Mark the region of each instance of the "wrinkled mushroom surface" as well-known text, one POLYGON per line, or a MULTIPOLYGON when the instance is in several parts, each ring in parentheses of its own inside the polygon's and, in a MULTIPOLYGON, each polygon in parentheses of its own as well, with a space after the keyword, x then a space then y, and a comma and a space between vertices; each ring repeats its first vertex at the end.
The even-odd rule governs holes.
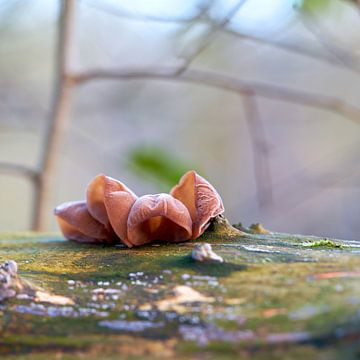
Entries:
POLYGON ((189 171, 181 177, 179 184, 172 189, 170 194, 174 197, 182 202, 188 208, 193 222, 192 233, 192 239, 195 239, 203 233, 210 224, 210 220, 223 213, 224 211, 224 207, 220 196, 212 185, 206 180, 194 171, 189 171))
POLYGON ((170 194, 159 194, 145 195, 139 198, 122 182, 102 174, 97 175, 89 184, 87 188, 85 201, 66 202, 55 209, 55 214, 61 230, 66 238, 80 242, 99 243, 111 243, 122 242, 129 247, 142 245, 155 241, 179 242, 197 238, 205 231, 212 219, 224 212, 224 207, 220 196, 212 185, 194 171, 189 171, 180 179, 179 184, 172 189, 170 194))
POLYGON ((157 240, 161 240, 175 242, 184 241, 190 239, 192 232, 192 221, 188 210, 180 201, 167 194, 157 194, 153 195, 146 195, 139 198, 133 206, 130 212, 128 220, 128 233, 129 241, 134 245, 142 245, 157 240))
POLYGON ((105 242, 112 242, 112 236, 103 224, 102 224, 92 217, 88 210, 86 201, 75 201, 65 203, 55 208, 55 213, 60 228, 66 238, 77 241, 90 243, 105 242))

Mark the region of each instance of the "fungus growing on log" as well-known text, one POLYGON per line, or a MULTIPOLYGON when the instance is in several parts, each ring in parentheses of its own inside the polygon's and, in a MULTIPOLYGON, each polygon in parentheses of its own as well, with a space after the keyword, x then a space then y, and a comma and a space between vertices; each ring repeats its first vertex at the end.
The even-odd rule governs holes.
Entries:
POLYGON ((145 195, 139 198, 125 185, 119 181, 102 174, 97 175, 88 185, 86 193, 86 200, 65 203, 55 208, 55 214, 60 228, 67 239, 81 242, 96 243, 123 243, 130 247, 137 246, 157 241, 178 242, 196 239, 205 231, 212 221, 224 212, 224 207, 220 196, 212 185, 194 171, 189 171, 181 178, 179 183, 171 190, 170 194, 163 194, 145 195))

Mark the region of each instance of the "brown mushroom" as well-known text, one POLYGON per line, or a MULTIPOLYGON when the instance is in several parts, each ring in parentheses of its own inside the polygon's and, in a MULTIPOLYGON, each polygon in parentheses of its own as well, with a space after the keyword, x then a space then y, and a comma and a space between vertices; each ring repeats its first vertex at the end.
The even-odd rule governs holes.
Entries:
POLYGON ((188 209, 193 223, 192 230, 192 239, 195 239, 203 233, 209 225, 212 218, 214 218, 224 212, 224 207, 220 196, 213 186, 206 180, 194 171, 190 171, 183 175, 178 184, 171 190, 170 194, 175 198, 181 201, 188 209))
POLYGON ((170 195, 166 194, 146 195, 139 198, 121 182, 105 175, 101 174, 95 177, 88 185, 86 195, 86 201, 71 202, 60 205, 54 210, 60 227, 66 238, 83 242, 115 242, 120 240, 129 247, 141 245, 157 240, 176 242, 184 241, 190 239, 195 239, 203 233, 212 219, 224 212, 224 208, 221 198, 213 186, 194 171, 188 171, 180 180, 179 184, 173 188, 170 195))
POLYGON ((104 225, 92 217, 87 208, 86 201, 75 201, 73 202, 67 202, 56 207, 54 212, 56 216, 59 225, 65 237, 69 239, 87 243, 112 242, 113 238, 112 234, 108 231, 104 225))
POLYGON ((128 188, 122 183, 111 178, 105 177, 104 182, 104 203, 107 216, 112 227, 116 234, 120 239, 123 243, 132 248, 132 244, 129 242, 127 234, 127 224, 129 213, 137 198, 137 196, 128 188))
POLYGON ((183 203, 168 194, 157 194, 153 195, 146 195, 138 198, 131 209, 127 223, 128 227, 128 239, 132 246, 142 245, 157 240, 176 242, 184 241, 190 239, 192 234, 192 222, 189 212, 183 203))

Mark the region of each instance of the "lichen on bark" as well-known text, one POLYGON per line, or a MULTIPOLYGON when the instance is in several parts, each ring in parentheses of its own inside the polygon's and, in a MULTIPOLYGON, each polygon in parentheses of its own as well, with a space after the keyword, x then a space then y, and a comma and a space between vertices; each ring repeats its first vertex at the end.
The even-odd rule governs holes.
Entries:
POLYGON ((114 359, 120 354, 125 357, 174 357, 178 358, 226 356, 232 358, 242 355, 258 359, 266 359, 270 357, 295 358, 300 356, 337 358, 346 347, 349 356, 355 355, 359 344, 358 309, 360 266, 359 243, 351 241, 330 240, 344 247, 307 247, 303 244, 320 242, 326 238, 276 233, 256 234, 235 229, 224 219, 219 216, 199 239, 179 244, 153 244, 131 249, 115 246, 82 244, 66 241, 58 234, 10 233, 0 235, 0 262, 10 259, 17 261, 21 278, 50 293, 64 296, 74 301, 73 305, 57 305, 23 299, 10 299, 1 304, 0 333, 0 356, 20 354, 26 359, 37 359, 61 356, 96 358, 100 355, 105 359, 114 359), (211 243, 213 251, 224 259, 224 263, 198 263, 189 256, 195 244, 211 243))

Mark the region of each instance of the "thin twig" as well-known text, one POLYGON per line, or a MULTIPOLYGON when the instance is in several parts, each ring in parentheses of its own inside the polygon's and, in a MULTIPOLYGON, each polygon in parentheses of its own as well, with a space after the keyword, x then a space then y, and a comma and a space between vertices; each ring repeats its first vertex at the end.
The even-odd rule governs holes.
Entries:
MULTIPOLYGON (((332 65, 344 67, 360 73, 360 64, 354 64, 354 61, 344 61, 342 56, 345 52, 333 49, 333 45, 326 41, 326 45, 325 47, 327 53, 323 54, 312 50, 305 46, 301 46, 298 44, 288 44, 283 42, 270 39, 264 39, 255 35, 242 33, 235 30, 227 26, 228 23, 217 30, 237 37, 246 40, 265 45, 267 45, 300 55, 312 58, 321 61, 326 62, 332 65)), ((149 14, 135 13, 103 4, 92 3, 87 1, 86 5, 96 8, 98 10, 113 16, 121 17, 135 21, 146 21, 170 23, 189 24, 194 23, 194 22, 207 24, 211 27, 219 23, 204 14, 200 12, 194 15, 186 17, 167 16, 147 15, 149 14)), ((360 7, 354 4, 354 7, 358 10, 360 7)))
POLYGON ((91 70, 81 73, 70 75, 73 83, 82 84, 92 80, 115 80, 156 79, 170 81, 189 82, 222 89, 228 91, 246 95, 255 93, 256 95, 272 99, 280 100, 334 112, 339 114, 352 121, 360 124, 360 108, 347 102, 335 97, 292 89, 270 84, 258 82, 241 80, 227 75, 209 70, 203 70, 191 68, 181 74, 177 74, 178 68, 170 66, 165 67, 145 67, 123 68, 119 70, 91 70))
POLYGON ((359 63, 359 58, 353 54, 351 50, 343 46, 338 45, 338 41, 335 40, 332 35, 322 28, 311 13, 307 13, 300 16, 302 23, 305 27, 315 38, 318 42, 328 53, 333 55, 337 60, 345 66, 350 67, 358 72, 360 70, 359 63))
POLYGON ((360 1, 358 0, 347 0, 346 3, 348 3, 360 16, 360 1))
POLYGON ((40 176, 35 196, 33 219, 33 230, 43 230, 46 217, 47 206, 50 194, 51 182, 56 164, 56 159, 64 130, 71 98, 72 84, 67 77, 69 62, 69 54, 71 35, 71 30, 75 4, 75 0, 61 0, 61 12, 59 22, 58 41, 56 55, 57 64, 56 69, 56 77, 53 103, 45 137, 45 144, 40 165, 40 176))
MULTIPOLYGON (((298 55, 303 56, 314 59, 320 61, 328 63, 332 65, 349 68, 349 66, 345 65, 343 61, 339 61, 337 57, 332 54, 324 53, 317 52, 312 50, 307 46, 303 46, 296 42, 291 44, 281 41, 274 39, 267 39, 251 34, 245 34, 228 27, 221 30, 230 35, 240 39, 245 40, 266 46, 268 46, 289 52, 298 55)), ((351 67, 351 70, 359 71, 360 69, 351 67)))
POLYGON ((14 164, 12 163, 0 162, 0 173, 7 174, 24 177, 33 181, 37 178, 38 174, 37 171, 31 168, 24 165, 14 164))
POLYGON ((359 148, 358 143, 356 142, 341 149, 337 148, 335 150, 318 160, 314 161, 291 174, 286 176, 279 181, 272 184, 272 190, 276 192, 276 202, 282 206, 272 209, 272 218, 280 217, 279 208, 281 212, 300 206, 310 199, 314 198, 322 193, 326 190, 336 187, 340 184, 345 182, 354 177, 358 176, 359 172, 359 168, 353 165, 355 160, 355 156, 351 157, 352 154, 356 154, 359 148), (327 168, 321 166, 330 159, 333 165, 331 171, 327 168))
POLYGON ((146 14, 132 12, 118 6, 110 6, 103 3, 97 2, 85 1, 86 5, 104 13, 114 16, 137 21, 144 21, 172 23, 189 23, 193 22, 198 19, 198 14, 190 16, 162 16, 146 14))
POLYGON ((265 131, 259 112, 259 110, 256 102, 256 98, 254 94, 250 94, 242 97, 245 114, 245 118, 249 133, 252 145, 254 173, 257 189, 257 196, 260 206, 270 205, 273 201, 272 186, 272 179, 270 165, 268 159, 268 148, 265 131))
POLYGON ((221 30, 225 28, 228 23, 229 23, 239 10, 248 0, 240 0, 228 11, 221 21, 217 22, 211 22, 208 31, 200 42, 185 56, 183 56, 183 63, 180 69, 179 68, 179 73, 185 71, 194 60, 210 45, 214 37, 221 30))
MULTIPOLYGON (((255 121, 259 119, 254 109, 254 95, 313 107, 335 112, 360 124, 360 108, 334 97, 291 89, 265 83, 246 81, 219 73, 211 71, 188 68, 189 63, 203 51, 210 43, 214 34, 218 31, 230 31, 226 27, 239 8, 245 1, 239 2, 221 22, 214 22, 203 14, 185 19, 164 19, 164 21, 181 22, 204 21, 212 25, 211 30, 200 45, 191 55, 182 67, 125 68, 117 71, 97 70, 71 74, 69 70, 69 52, 72 20, 74 11, 75 0, 61 0, 62 7, 59 26, 57 50, 57 75, 54 98, 45 139, 46 141, 40 165, 40 176, 36 171, 10 164, 3 164, 3 171, 10 173, 23 175, 34 180, 35 188, 35 196, 33 216, 33 229, 43 229, 50 191, 51 183, 54 172, 59 147, 62 139, 68 111, 70 104, 71 92, 74 86, 82 84, 92 80, 116 80, 153 79, 193 83, 217 88, 243 95, 248 114, 249 121, 255 121)), ((251 130, 256 144, 263 143, 264 135, 261 124, 251 124, 251 130)), ((320 58, 308 51, 297 48, 286 47, 287 50, 308 56, 320 58)), ((261 164, 263 176, 269 179, 270 169, 266 169, 267 165, 261 164)), ((354 69, 358 69, 357 64, 346 59, 342 66, 350 65, 354 69)), ((143 16, 143 20, 161 21, 160 18, 154 17, 143 16)), ((284 47, 284 44, 273 43, 274 46, 284 47)), ((265 161, 264 160, 255 161, 255 166, 265 161)), ((250 40, 259 41, 253 37, 247 36, 250 40)), ((257 178, 261 177, 261 174, 257 174, 257 178)), ((327 58, 329 62, 335 61, 327 58)))

